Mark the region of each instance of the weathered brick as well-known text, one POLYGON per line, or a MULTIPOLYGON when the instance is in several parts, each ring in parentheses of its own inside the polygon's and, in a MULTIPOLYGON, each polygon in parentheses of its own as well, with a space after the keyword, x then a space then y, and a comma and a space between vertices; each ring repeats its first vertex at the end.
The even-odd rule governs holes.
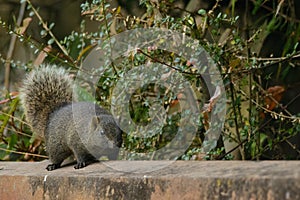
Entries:
POLYGON ((106 161, 106 163, 96 163, 79 170, 75 170, 72 166, 68 166, 49 172, 44 169, 48 161, 34 163, 16 162, 0 162, 0 200, 41 199, 85 200, 88 199, 127 199, 131 200, 150 199, 156 200, 165 199, 205 199, 209 200, 214 199, 225 199, 242 200, 255 199, 269 200, 300 199, 300 161, 263 161, 259 162, 245 161, 178 161, 166 166, 164 162, 160 161, 106 161), (159 170, 152 170, 160 165, 165 167, 159 170), (144 173, 140 169, 148 171, 144 173), (115 166, 119 169, 115 170, 115 166))

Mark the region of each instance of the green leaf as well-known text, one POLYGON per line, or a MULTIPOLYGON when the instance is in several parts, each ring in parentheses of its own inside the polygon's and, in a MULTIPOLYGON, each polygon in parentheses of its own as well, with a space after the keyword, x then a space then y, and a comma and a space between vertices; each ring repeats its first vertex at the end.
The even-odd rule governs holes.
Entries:
POLYGON ((52 38, 48 40, 47 44, 49 45, 53 44, 55 40, 53 39, 55 38, 52 38))
POLYGON ((206 15, 206 10, 202 9, 200 9, 199 11, 198 9, 198 14, 203 15, 203 16, 206 15))
POLYGON ((49 26, 50 31, 53 27, 54 27, 55 23, 51 23, 49 26))

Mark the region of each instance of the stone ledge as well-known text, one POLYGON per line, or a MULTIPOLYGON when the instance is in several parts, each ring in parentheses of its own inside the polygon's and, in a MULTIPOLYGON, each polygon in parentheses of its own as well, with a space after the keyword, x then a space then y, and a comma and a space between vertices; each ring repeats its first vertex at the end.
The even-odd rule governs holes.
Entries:
POLYGON ((263 161, 257 162, 245 161, 176 161, 166 166, 162 161, 108 161, 100 163, 96 163, 79 170, 75 170, 72 166, 65 167, 49 172, 45 170, 48 161, 34 163, 24 162, 0 162, 0 200, 25 199, 61 199, 65 200, 108 199, 117 199, 140 200, 155 199, 159 200, 164 199, 205 199, 209 200, 214 199, 237 199, 241 200, 256 199, 268 200, 279 199, 300 199, 300 161, 263 161), (144 173, 140 172, 135 173, 138 169, 151 172, 144 173), (165 166, 165 167, 159 170, 153 171, 158 166, 165 166), (133 169, 130 173, 128 169, 133 169))

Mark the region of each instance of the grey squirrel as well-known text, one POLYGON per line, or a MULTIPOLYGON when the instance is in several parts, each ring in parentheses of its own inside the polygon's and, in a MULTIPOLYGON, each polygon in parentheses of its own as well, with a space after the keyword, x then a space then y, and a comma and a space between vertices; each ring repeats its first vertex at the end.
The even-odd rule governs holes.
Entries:
POLYGON ((110 159, 116 159, 118 155, 118 150, 122 143, 122 134, 120 129, 111 114, 103 108, 91 102, 72 102, 73 91, 74 83, 65 70, 53 65, 44 65, 39 68, 33 70, 26 78, 20 90, 20 96, 21 102, 24 108, 26 119, 32 127, 34 133, 45 138, 46 150, 52 163, 47 166, 48 171, 56 169, 60 167, 62 162, 71 155, 75 156, 77 163, 74 167, 76 169, 82 168, 95 161, 101 156, 106 156, 110 159))

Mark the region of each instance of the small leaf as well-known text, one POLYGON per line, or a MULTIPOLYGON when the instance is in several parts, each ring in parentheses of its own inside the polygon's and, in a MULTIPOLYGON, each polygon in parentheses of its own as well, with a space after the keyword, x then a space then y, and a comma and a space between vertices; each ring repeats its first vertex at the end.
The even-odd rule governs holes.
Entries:
POLYGON ((48 40, 47 44, 50 45, 54 43, 54 38, 52 38, 48 40))
POLYGON ((30 17, 34 16, 35 14, 32 10, 29 14, 30 17))
POLYGON ((51 23, 49 26, 50 31, 53 27, 54 27, 55 23, 51 23))
POLYGON ((203 16, 206 15, 206 10, 202 9, 200 9, 199 11, 198 9, 198 14, 203 15, 203 16))
POLYGON ((43 31, 42 29, 40 33, 41 37, 45 37, 47 35, 47 31, 43 29, 43 31))

